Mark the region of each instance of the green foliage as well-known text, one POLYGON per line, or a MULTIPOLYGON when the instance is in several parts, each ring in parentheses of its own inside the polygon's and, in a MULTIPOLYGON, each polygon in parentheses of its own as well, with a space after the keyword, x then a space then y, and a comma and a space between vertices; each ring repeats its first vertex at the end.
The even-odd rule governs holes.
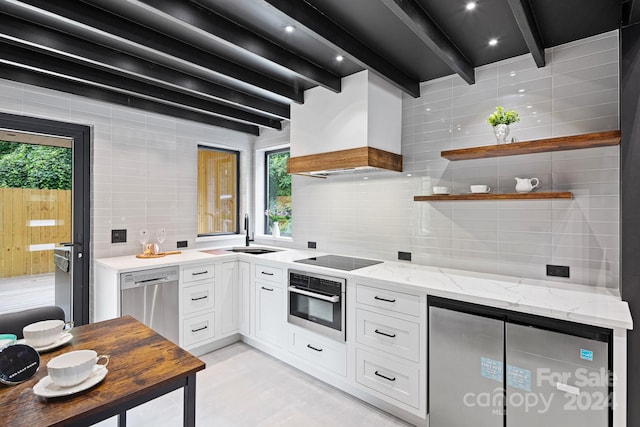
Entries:
POLYGON ((0 187, 11 188, 62 189, 71 189, 72 173, 72 156, 71 149, 59 147, 35 145, 0 141, 0 187))
POLYGON ((290 156, 290 152, 273 153, 268 156, 269 177, 269 185, 271 190, 272 183, 274 192, 269 192, 276 197, 281 196, 291 196, 291 176, 286 172, 287 160, 290 156))
POLYGON ((492 126, 496 126, 500 124, 504 124, 508 125, 520 121, 519 114, 512 110, 506 112, 502 106, 496 107, 496 111, 487 118, 486 122, 492 126))

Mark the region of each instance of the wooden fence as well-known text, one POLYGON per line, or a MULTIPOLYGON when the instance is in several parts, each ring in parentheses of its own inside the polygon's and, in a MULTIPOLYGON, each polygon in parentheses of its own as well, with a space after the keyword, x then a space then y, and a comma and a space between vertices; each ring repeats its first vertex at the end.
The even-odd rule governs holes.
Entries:
POLYGON ((53 255, 53 247, 62 242, 70 242, 71 230, 71 190, 51 190, 0 188, 0 278, 48 273, 54 272, 53 255))

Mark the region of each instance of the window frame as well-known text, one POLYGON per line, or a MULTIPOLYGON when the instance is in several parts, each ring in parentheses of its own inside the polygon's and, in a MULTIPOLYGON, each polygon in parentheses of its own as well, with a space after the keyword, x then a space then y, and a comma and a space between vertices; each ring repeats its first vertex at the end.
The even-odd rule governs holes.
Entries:
MULTIPOLYGON (((202 238, 218 236, 238 235, 241 233, 240 226, 240 191, 241 187, 240 182, 240 161, 241 151, 209 145, 197 144, 197 151, 203 150, 208 151, 214 151, 232 154, 235 155, 236 170, 235 177, 235 191, 236 195, 235 210, 235 216, 236 220, 234 225, 235 231, 229 232, 224 232, 206 233, 202 234, 197 231, 195 236, 198 238, 202 238)), ((197 207, 196 212, 196 216, 199 216, 199 212, 197 207)), ((197 181, 196 187, 198 190, 199 184, 197 181)), ((197 230, 197 223, 196 228, 197 230)))
MULTIPOLYGON (((290 156, 290 147, 289 146, 270 150, 264 150, 264 170, 263 174, 264 188, 264 192, 263 207, 262 211, 263 213, 270 208, 269 204, 269 155, 276 154, 288 152, 290 156)), ((263 231, 265 235, 269 235, 269 223, 266 219, 263 224, 263 231)))

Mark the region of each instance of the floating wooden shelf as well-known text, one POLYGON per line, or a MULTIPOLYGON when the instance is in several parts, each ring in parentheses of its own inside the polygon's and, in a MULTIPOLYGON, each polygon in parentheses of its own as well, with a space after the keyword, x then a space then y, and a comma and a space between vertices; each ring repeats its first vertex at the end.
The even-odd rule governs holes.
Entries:
POLYGON ((465 160, 509 156, 527 154, 568 150, 590 148, 606 146, 619 145, 621 134, 619 130, 615 131, 610 131, 544 139, 519 142, 507 144, 483 146, 461 149, 442 151, 440 156, 452 161, 457 160, 465 160))
POLYGON ((448 201, 471 200, 522 200, 545 199, 572 199, 572 192, 532 192, 530 193, 499 193, 465 194, 439 195, 434 195, 414 196, 414 201, 448 201))

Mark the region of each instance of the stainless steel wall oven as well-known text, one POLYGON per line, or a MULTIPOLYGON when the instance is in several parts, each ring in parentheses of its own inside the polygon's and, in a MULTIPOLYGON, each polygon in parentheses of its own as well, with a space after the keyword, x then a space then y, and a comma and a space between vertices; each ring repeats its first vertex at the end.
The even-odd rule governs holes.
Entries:
POLYGON ((346 342, 345 315, 345 297, 346 279, 290 269, 288 273, 288 322, 300 326, 338 341, 346 342))

